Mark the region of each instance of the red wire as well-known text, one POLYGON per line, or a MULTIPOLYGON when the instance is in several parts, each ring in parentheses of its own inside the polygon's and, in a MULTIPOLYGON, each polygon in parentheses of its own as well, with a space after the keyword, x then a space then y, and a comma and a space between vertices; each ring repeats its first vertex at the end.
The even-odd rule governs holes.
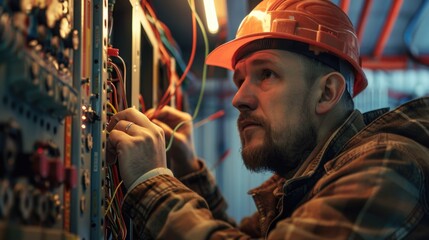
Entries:
MULTIPOLYGON (((190 58, 188 62, 187 66, 181 77, 178 81, 176 85, 176 89, 181 85, 185 78, 191 67, 192 66, 196 51, 197 34, 196 29, 196 17, 194 11, 192 11, 192 48, 190 58)), ((152 117, 152 118, 156 117, 156 116, 161 109, 166 105, 167 105, 171 98, 174 93, 175 89, 171 95, 170 91, 170 87, 169 87, 160 102, 152 117)))
MULTIPOLYGON (((118 81, 121 88, 121 94, 120 94, 122 98, 123 109, 127 108, 128 105, 127 102, 125 95, 125 90, 123 80, 122 74, 120 70, 116 64, 112 62, 109 62, 109 66, 110 65, 114 68, 117 75, 118 75, 119 79, 118 81)), ((121 109, 116 109, 119 110, 121 109)))
POLYGON ((228 156, 230 155, 231 149, 227 149, 221 156, 221 157, 216 161, 211 169, 214 170, 221 164, 225 161, 228 156))
MULTIPOLYGON (((119 208, 111 206, 115 210, 112 210, 112 214, 107 215, 104 223, 104 227, 106 236, 109 234, 115 238, 119 238, 126 239, 127 233, 127 227, 124 220, 120 207, 124 197, 123 190, 120 186, 116 191, 115 195, 111 196, 110 201, 116 201, 109 204, 115 204, 115 206, 119 206, 119 208), (110 226, 122 226, 114 229, 110 226)), ((123 104, 125 107, 127 104, 125 94, 124 81, 122 77, 122 74, 117 65, 110 61, 108 64, 113 67, 118 78, 115 80, 110 76, 108 83, 112 90, 113 91, 109 94, 110 98, 110 102, 112 103, 113 107, 120 111, 120 107, 118 101, 118 97, 119 97, 117 89, 115 85, 112 81, 119 82, 119 87, 121 87, 123 104)), ((119 186, 120 182, 119 176, 118 169, 117 165, 113 165, 110 172, 111 176, 111 187, 114 191, 119 186)))
MULTIPOLYGON (((187 67, 179 80, 176 84, 176 87, 172 90, 174 82, 171 81, 170 62, 170 57, 166 49, 161 40, 160 34, 157 30, 156 26, 151 25, 152 29, 153 29, 159 44, 161 54, 163 63, 166 65, 167 70, 167 76, 169 80, 169 84, 163 96, 159 102, 158 106, 153 116, 156 116, 161 108, 168 104, 171 98, 180 87, 179 87, 184 80, 192 65, 195 56, 196 46, 196 36, 197 38, 196 29, 196 19, 195 14, 196 13, 192 12, 193 39, 193 41, 191 56, 188 63, 187 67)), ((146 1, 142 1, 141 3, 143 7, 147 10, 150 15, 154 18, 155 22, 160 23, 161 27, 165 30, 167 37, 171 42, 172 39, 171 34, 168 28, 162 22, 158 21, 157 17, 153 9, 150 4, 146 1)), ((177 100, 181 102, 181 96, 178 96, 177 100)))
MULTIPOLYGON (((161 56, 161 60, 167 70, 167 79, 169 80, 169 84, 166 91, 165 91, 164 95, 159 102, 158 106, 163 106, 164 99, 168 96, 169 96, 174 83, 171 80, 171 71, 170 73, 171 67, 170 56, 161 39, 160 33, 158 31, 157 27, 153 25, 151 25, 153 31, 157 39, 161 56)), ((160 21, 159 21, 151 5, 146 1, 145 1, 141 3, 145 5, 142 7, 144 7, 152 17, 154 19, 155 23, 160 23, 162 27, 163 26, 166 26, 160 21)))
POLYGON ((114 96, 114 100, 115 100, 113 104, 116 109, 118 109, 119 105, 118 102, 117 91, 115 85, 114 86, 113 82, 110 81, 108 82, 112 89, 113 93, 112 95, 114 96))
POLYGON ((206 118, 194 124, 194 128, 197 128, 208 122, 212 121, 223 116, 224 116, 225 112, 224 110, 220 110, 212 114, 206 118))
POLYGON ((183 98, 182 89, 180 88, 178 88, 176 92, 176 108, 179 110, 183 110, 183 98))
POLYGON ((163 29, 166 36, 169 41, 169 42, 173 44, 173 47, 178 48, 177 43, 172 36, 170 29, 162 22, 160 22, 162 29, 163 29))
MULTIPOLYGON (((162 42, 160 34, 157 29, 155 25, 151 25, 153 31, 157 39, 161 54, 163 62, 166 64, 169 62, 169 55, 167 50, 162 42)), ((144 6, 148 11, 154 20, 155 23, 160 22, 157 17, 151 5, 146 1, 144 6)))
POLYGON ((141 106, 141 112, 145 112, 146 110, 144 100, 141 94, 139 94, 139 102, 141 106))

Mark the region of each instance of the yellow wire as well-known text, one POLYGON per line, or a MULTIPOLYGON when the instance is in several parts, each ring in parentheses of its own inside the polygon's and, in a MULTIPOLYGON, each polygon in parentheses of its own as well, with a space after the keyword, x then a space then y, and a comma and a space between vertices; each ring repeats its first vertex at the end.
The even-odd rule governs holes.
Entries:
POLYGON ((118 112, 114 106, 109 102, 106 102, 107 105, 113 110, 114 114, 117 114, 118 112))
MULTIPOLYGON (((205 50, 205 55, 204 59, 207 57, 209 48, 208 39, 204 26, 198 14, 195 9, 195 4, 194 0, 189 0, 188 3, 192 12, 194 13, 202 34, 204 40, 205 50)), ((204 93, 207 74, 207 66, 204 62, 203 68, 202 79, 202 83, 200 92, 198 100, 191 120, 188 120, 190 121, 194 120, 197 116, 199 112, 201 105, 204 93)), ((168 152, 172 145, 174 139, 174 135, 180 127, 184 124, 188 122, 188 121, 181 121, 174 129, 172 135, 166 148, 166 152, 167 150, 168 152)))
POLYGON ((116 194, 120 186, 122 185, 123 181, 121 181, 116 188, 113 194, 113 196, 111 200, 112 201, 110 201, 105 213, 104 217, 106 217, 107 213, 108 213, 113 202, 116 196, 116 194))

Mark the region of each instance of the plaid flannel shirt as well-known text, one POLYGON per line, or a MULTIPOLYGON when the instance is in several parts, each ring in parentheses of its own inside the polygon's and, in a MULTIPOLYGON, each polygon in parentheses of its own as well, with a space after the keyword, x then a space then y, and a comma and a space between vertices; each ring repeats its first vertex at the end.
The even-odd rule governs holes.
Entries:
POLYGON ((226 204, 213 178, 202 163, 200 171, 179 179, 164 174, 148 179, 137 186, 128 193, 123 204, 123 211, 133 219, 134 227, 134 237, 138 239, 251 239, 259 238, 272 239, 428 239, 429 233, 429 98, 420 98, 403 105, 392 111, 381 110, 363 114, 356 110, 348 118, 332 135, 326 143, 312 153, 299 170, 300 175, 288 180, 275 175, 257 188, 249 192, 254 198, 258 211, 246 218, 237 226, 226 214, 226 204))

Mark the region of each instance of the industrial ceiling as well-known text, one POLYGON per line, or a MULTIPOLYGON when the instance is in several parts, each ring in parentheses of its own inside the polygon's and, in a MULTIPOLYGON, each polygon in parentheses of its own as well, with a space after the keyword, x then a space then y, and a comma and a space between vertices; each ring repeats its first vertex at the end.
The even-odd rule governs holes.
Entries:
MULTIPOLYGON (((398 69, 407 69, 429 65, 429 33, 427 24, 429 23, 429 0, 333 0, 333 2, 342 8, 348 14, 354 25, 361 43, 362 64, 365 68, 389 70, 398 69)), ((161 20, 168 26, 185 56, 190 52, 192 34, 189 5, 187 0, 158 0, 152 2, 161 20)), ((225 32, 215 35, 209 35, 210 45, 210 50, 214 47, 233 37, 240 21, 249 10, 258 0, 227 0, 228 14, 228 25, 225 32)), ((196 8, 203 22, 205 17, 201 1, 196 1, 196 8)), ((198 47, 203 47, 203 42, 201 36, 198 40, 198 47)))

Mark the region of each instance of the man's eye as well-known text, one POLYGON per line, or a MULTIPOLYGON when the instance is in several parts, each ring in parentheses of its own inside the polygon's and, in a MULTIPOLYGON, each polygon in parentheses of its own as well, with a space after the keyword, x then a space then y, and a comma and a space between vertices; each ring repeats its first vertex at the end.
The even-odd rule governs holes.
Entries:
POLYGON ((238 79, 234 80, 235 86, 236 84, 237 89, 240 88, 244 81, 244 79, 238 79))
POLYGON ((275 73, 272 71, 268 69, 264 69, 262 72, 262 78, 265 79, 271 78, 274 77, 275 73))

